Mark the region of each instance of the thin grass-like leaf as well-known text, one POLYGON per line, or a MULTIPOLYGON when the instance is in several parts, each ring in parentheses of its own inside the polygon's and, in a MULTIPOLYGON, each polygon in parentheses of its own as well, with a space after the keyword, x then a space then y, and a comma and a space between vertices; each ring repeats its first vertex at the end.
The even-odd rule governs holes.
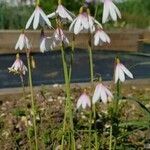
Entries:
POLYGON ((146 114, 150 117, 150 110, 147 108, 145 108, 147 107, 138 100, 132 97, 127 97, 127 99, 134 101, 139 105, 146 114))

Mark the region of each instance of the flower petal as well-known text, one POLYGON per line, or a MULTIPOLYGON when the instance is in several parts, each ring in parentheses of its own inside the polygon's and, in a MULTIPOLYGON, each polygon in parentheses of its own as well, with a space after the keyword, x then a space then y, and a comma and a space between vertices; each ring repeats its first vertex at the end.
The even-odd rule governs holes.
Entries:
POLYGON ((46 16, 49 18, 52 18, 57 16, 57 14, 58 13, 54 12, 46 16))
POLYGON ((99 31, 97 31, 94 36, 94 44, 96 47, 99 43, 99 31))
POLYGON ((39 11, 42 17, 46 23, 48 27, 51 27, 51 23, 46 15, 40 7, 39 10, 39 11))
POLYGON ((116 84, 119 78, 119 68, 117 63, 115 70, 115 82, 116 84))
POLYGON ((119 18, 121 18, 121 14, 119 10, 115 4, 113 2, 112 5, 115 11, 119 18))
POLYGON ((113 98, 113 96, 109 89, 108 90, 105 86, 104 89, 108 97, 113 98))
POLYGON ((20 46, 20 44, 22 35, 22 33, 19 37, 17 42, 15 46, 15 50, 17 50, 20 46))
POLYGON ((104 89, 103 85, 101 85, 101 89, 100 93, 101 99, 103 103, 107 103, 107 96, 105 91, 105 87, 104 89))
POLYGON ((69 30, 70 32, 74 32, 73 28, 75 23, 76 23, 77 18, 75 19, 74 20, 71 24, 69 28, 69 30))
POLYGON ((92 101, 94 105, 100 98, 100 96, 101 86, 98 84, 95 89, 92 100, 92 101))
POLYGON ((123 71, 120 66, 120 64, 117 65, 119 65, 118 69, 119 77, 120 81, 123 82, 125 81, 125 75, 123 71))
POLYGON ((77 109, 81 106, 82 102, 82 95, 81 95, 77 102, 77 109))
POLYGON ((25 29, 28 29, 30 26, 33 20, 36 10, 34 10, 34 11, 28 21, 27 21, 25 29))
POLYGON ((77 34, 81 31, 81 23, 82 21, 80 17, 79 16, 75 23, 74 28, 74 33, 77 34))
POLYGON ((40 50, 43 54, 45 50, 46 51, 45 43, 45 39, 44 37, 40 45, 40 50))
POLYGON ((115 5, 114 6, 113 2, 110 2, 109 8, 110 12, 109 12, 111 17, 113 21, 117 21, 117 15, 115 11, 115 7, 114 9, 115 5))
POLYGON ((128 77, 133 78, 133 74, 122 64, 120 64, 121 69, 123 70, 128 77))
POLYGON ((39 23, 40 15, 39 8, 36 8, 35 14, 33 22, 33 28, 34 30, 37 29, 39 23))
POLYGON ((104 1, 103 15, 102 18, 102 23, 104 23, 108 20, 109 12, 109 2, 108 1, 104 1))

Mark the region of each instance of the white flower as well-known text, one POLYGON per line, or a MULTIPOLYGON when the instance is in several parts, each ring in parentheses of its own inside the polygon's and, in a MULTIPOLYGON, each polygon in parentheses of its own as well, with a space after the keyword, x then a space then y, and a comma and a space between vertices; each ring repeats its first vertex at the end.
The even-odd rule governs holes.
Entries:
POLYGON ((30 49, 31 46, 28 39, 24 33, 21 33, 16 44, 15 49, 17 50, 18 49, 22 50, 23 48, 30 49))
POLYGON ((101 24, 91 16, 89 14, 88 10, 85 12, 83 12, 83 8, 81 6, 80 13, 74 20, 71 24, 69 28, 69 31, 75 33, 73 34, 77 34, 81 32, 89 32, 93 33, 95 30, 95 24, 96 24, 100 27, 102 28, 101 24))
POLYGON ((45 23, 46 23, 48 27, 51 27, 51 24, 48 18, 41 8, 38 6, 37 5, 33 13, 29 19, 26 25, 25 29, 28 29, 30 26, 33 20, 33 29, 37 29, 37 28, 39 24, 43 27, 45 23))
POLYGON ((116 6, 112 1, 113 0, 105 0, 103 1, 104 5, 103 12, 102 23, 104 23, 108 21, 110 19, 114 20, 112 21, 117 21, 117 15, 120 19, 121 18, 121 14, 119 10, 116 6))
POLYGON ((101 99, 103 103, 107 103, 109 100, 110 102, 113 97, 112 93, 101 83, 100 83, 96 86, 92 100, 93 104, 94 104, 100 99, 101 99))
POLYGON ((110 41, 111 41, 109 37, 103 30, 99 29, 98 29, 95 34, 94 37, 94 44, 95 46, 99 45, 103 45, 101 44, 108 42, 106 43, 110 43, 110 41))
POLYGON ((122 83, 123 82, 125 81, 125 73, 128 77, 133 78, 133 76, 131 72, 122 64, 121 64, 119 59, 117 58, 116 62, 117 60, 117 62, 115 70, 115 83, 117 83, 119 79, 122 83))
POLYGON ((63 32, 64 31, 60 28, 57 28, 54 33, 54 35, 53 35, 57 42, 58 41, 62 42, 68 44, 69 44, 69 40, 68 39, 63 32))
POLYGON ((43 54, 44 52, 49 50, 52 42, 52 38, 50 37, 43 37, 40 44, 40 50, 43 54))
POLYGON ((64 7, 63 5, 59 4, 55 12, 52 13, 47 16, 49 18, 51 18, 59 16, 61 18, 63 19, 61 20, 65 20, 63 21, 67 20, 71 22, 72 22, 74 17, 75 17, 74 14, 73 14, 64 7))
POLYGON ((23 61, 19 58, 19 54, 17 54, 16 57, 16 59, 12 66, 8 68, 9 71, 14 73, 26 75, 25 74, 27 70, 27 68, 24 64, 23 61))
POLYGON ((65 35, 62 29, 61 28, 57 28, 54 33, 52 37, 52 41, 50 45, 52 46, 50 46, 51 48, 52 49, 59 45, 63 43, 64 45, 68 45, 69 44, 69 40, 68 39, 65 35))
POLYGON ((77 110, 81 105, 84 110, 87 106, 91 107, 91 104, 89 96, 86 96, 88 95, 84 92, 79 98, 77 102, 77 110))
POLYGON ((40 46, 40 50, 43 54, 45 50, 46 51, 47 51, 46 46, 46 37, 42 37, 44 38, 41 40, 40 46))

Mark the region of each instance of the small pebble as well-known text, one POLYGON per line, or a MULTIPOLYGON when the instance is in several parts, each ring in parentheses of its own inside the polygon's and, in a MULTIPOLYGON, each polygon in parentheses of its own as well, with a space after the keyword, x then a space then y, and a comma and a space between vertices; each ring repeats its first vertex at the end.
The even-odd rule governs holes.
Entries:
POLYGON ((48 100, 48 102, 53 102, 54 100, 54 99, 50 97, 48 100))

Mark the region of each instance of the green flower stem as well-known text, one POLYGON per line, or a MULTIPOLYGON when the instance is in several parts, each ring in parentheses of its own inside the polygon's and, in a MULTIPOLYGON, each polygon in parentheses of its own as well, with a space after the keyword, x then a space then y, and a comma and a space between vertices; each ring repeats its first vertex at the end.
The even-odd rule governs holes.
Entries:
POLYGON ((73 60, 74 56, 75 42, 75 35, 73 33, 73 37, 71 49, 71 61, 69 71, 69 81, 71 81, 72 70, 73 60))
POLYGON ((25 101, 25 88, 24 83, 23 76, 24 75, 20 74, 21 84, 23 92, 23 97, 25 101))
POLYGON ((74 132, 73 120, 72 107, 71 99, 70 96, 71 98, 70 84, 68 70, 65 56, 64 47, 63 43, 62 42, 61 51, 62 59, 64 74, 65 83, 66 93, 67 97, 66 98, 65 113, 63 127, 63 133, 61 145, 61 149, 63 150, 64 146, 64 137, 66 122, 67 116, 68 115, 70 122, 70 127, 71 133, 70 131, 71 136, 70 134, 71 138, 71 150, 74 150, 75 148, 74 132), (68 110, 70 112, 67 114, 68 110))
MULTIPOLYGON (((92 50, 91 37, 91 33, 89 36, 88 47, 89 55, 90 69, 90 77, 92 85, 93 85, 94 79, 94 75, 93 60, 92 50)), ((95 138, 95 146, 96 150, 98 150, 98 140, 96 128, 95 126, 94 136, 95 138)), ((93 105, 92 108, 93 108, 91 114, 93 112, 94 115, 93 116, 95 122, 96 116, 96 112, 95 105, 93 105)), ((90 134, 89 132, 89 138, 91 138, 91 130, 92 120, 92 116, 90 119, 90 125, 89 130, 90 134)), ((88 142, 91 144, 91 141, 88 142)), ((90 144, 89 147, 91 147, 90 144)))
POLYGON ((36 0, 36 5, 38 6, 40 4, 40 0, 36 0))
POLYGON ((114 109, 114 115, 117 116, 118 114, 118 108, 120 96, 120 81, 118 80, 116 87, 116 97, 114 109))
POLYGON ((33 92, 32 77, 31 67, 30 58, 30 53, 28 52, 26 52, 28 66, 29 80, 30 89, 31 99, 32 106, 33 118, 34 133, 35 143, 35 150, 38 150, 38 145, 37 134, 36 119, 36 113, 35 104, 33 92))
POLYGON ((95 19, 97 15, 98 11, 98 3, 95 7, 94 18, 95 19))
MULTIPOLYGON (((113 116, 112 117, 110 131, 110 141, 109 150, 111 150, 112 148, 112 141, 113 135, 112 137, 113 131, 113 126, 114 120, 112 119, 117 118, 118 118, 118 115, 119 111, 118 113, 119 103, 121 91, 120 83, 119 79, 116 86, 116 97, 114 105, 113 116)), ((114 142, 113 148, 115 150, 116 149, 117 141, 117 137, 115 137, 114 142)), ((115 126, 117 126, 118 129, 119 124, 118 123, 118 121, 115 126)))
MULTIPOLYGON (((91 83, 93 84, 94 79, 93 66, 93 58, 92 54, 91 39, 91 35, 89 35, 88 48, 89 53, 89 57, 90 71, 90 75, 91 83)), ((91 130, 92 126, 92 109, 91 109, 90 113, 90 117, 89 132, 89 150, 91 150, 91 141, 92 137, 91 139, 92 134, 91 130)))
POLYGON ((112 124, 110 127, 110 137, 109 146, 109 150, 112 150, 112 124))
POLYGON ((89 125, 89 142, 88 140, 89 143, 88 144, 89 150, 91 150, 91 140, 92 130, 91 132, 92 128, 92 107, 90 111, 89 122, 90 120, 89 125))
POLYGON ((120 86, 120 81, 118 80, 116 89, 117 91, 117 97, 116 101, 117 99, 116 104, 116 110, 115 110, 118 115, 118 107, 120 96, 121 89, 120 91, 121 87, 120 86))
POLYGON ((93 57, 92 53, 91 40, 91 34, 89 37, 88 46, 89 56, 90 70, 90 76, 91 82, 93 85, 94 77, 93 64, 93 57))
MULTIPOLYGON (((23 91, 23 99, 25 100, 26 99, 25 94, 25 88, 24 83, 23 76, 24 75, 20 74, 21 83, 23 91)), ((31 144, 32 146, 31 141, 28 125, 28 121, 27 123, 27 135, 30 149, 31 150, 32 148, 31 144)), ((27 113, 26 111, 26 115, 27 117, 27 113)))

